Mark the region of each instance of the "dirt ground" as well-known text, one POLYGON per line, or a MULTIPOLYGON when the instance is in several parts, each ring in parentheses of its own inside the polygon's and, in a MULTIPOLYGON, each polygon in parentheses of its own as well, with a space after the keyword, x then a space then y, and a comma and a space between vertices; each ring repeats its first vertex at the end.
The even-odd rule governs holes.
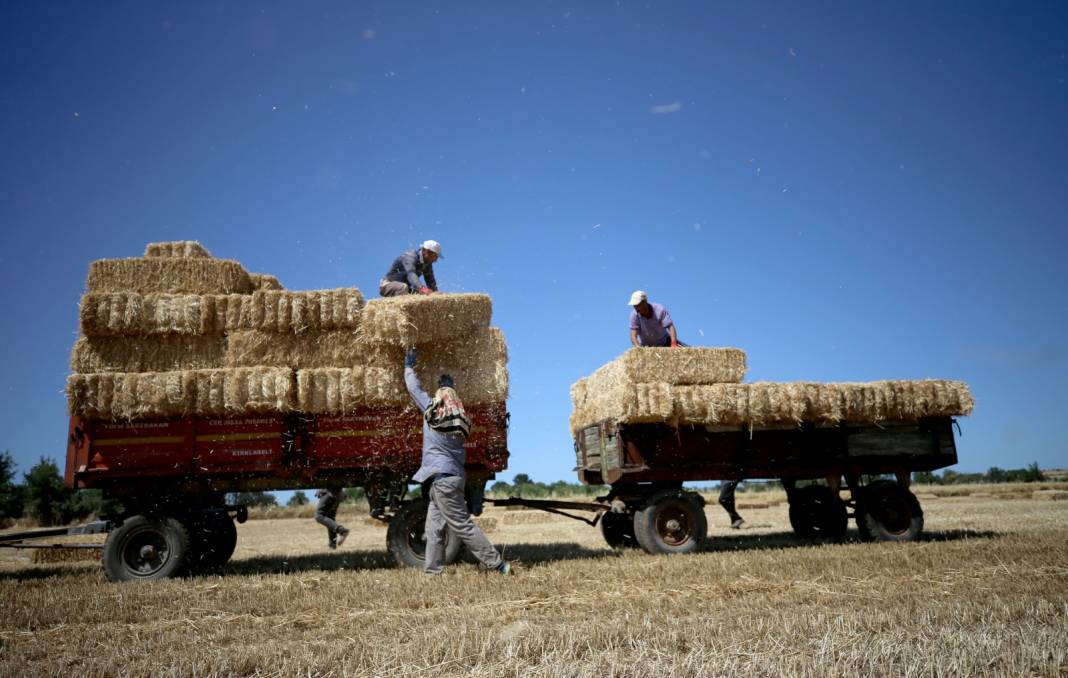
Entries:
POLYGON ((1056 501, 1057 490, 1004 492, 993 486, 956 497, 916 489, 927 515, 924 538, 909 544, 860 543, 853 525, 844 541, 828 543, 797 539, 791 534, 783 496, 763 493, 739 494, 745 528, 730 531, 725 513, 712 502, 707 508, 711 535, 698 554, 668 557, 608 550, 598 529, 549 514, 520 510, 489 509, 481 520, 489 536, 517 566, 515 576, 504 577, 461 563, 436 580, 394 566, 385 549, 385 528, 352 509, 339 517, 353 532, 339 551, 327 551, 325 530, 308 518, 256 519, 238 526, 239 542, 233 561, 218 575, 145 583, 109 584, 95 561, 36 564, 31 551, 0 550, 0 675, 382 675, 568 676, 723 675, 742 671, 758 675, 1068 675, 1068 501, 1056 501))

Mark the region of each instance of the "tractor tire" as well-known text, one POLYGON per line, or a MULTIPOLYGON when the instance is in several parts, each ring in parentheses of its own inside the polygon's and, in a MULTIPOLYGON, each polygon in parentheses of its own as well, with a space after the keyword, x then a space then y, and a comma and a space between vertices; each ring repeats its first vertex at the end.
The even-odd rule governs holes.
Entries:
MULTIPOLYGON (((417 499, 406 503, 394 514, 389 523, 387 533, 387 548, 399 566, 422 569, 425 565, 425 527, 427 504, 425 499, 417 499)), ((460 554, 462 543, 450 530, 446 530, 445 553, 445 564, 452 564, 460 554)))
POLYGON ((860 493, 856 513, 856 520, 861 537, 867 541, 915 541, 922 532, 924 524, 924 516, 918 500, 910 490, 891 480, 879 480, 864 487, 860 493))
POLYGON ((707 535, 707 522, 700 499, 691 493, 678 490, 665 490, 655 494, 646 501, 645 506, 634 514, 633 522, 635 538, 640 546, 647 552, 653 554, 665 554, 690 553, 696 550, 707 535))
POLYGON ((846 534, 848 523, 846 505, 830 487, 819 485, 809 485, 795 490, 789 493, 789 517, 792 528, 797 536, 808 538, 825 538, 840 539, 846 534))
POLYGON ((185 524, 173 517, 163 517, 136 515, 126 519, 117 529, 109 533, 103 552, 103 565, 107 578, 112 582, 143 580, 154 580, 178 576, 183 573, 190 550, 189 532, 185 524))
POLYGON ((227 563, 233 554, 237 544, 237 531, 233 520, 224 512, 211 512, 198 517, 190 522, 191 548, 188 566, 191 572, 204 572, 219 568, 227 563))
POLYGON ((601 518, 600 525, 602 533, 608 545, 613 549, 638 548, 639 546, 635 536, 633 519, 629 514, 621 513, 605 512, 601 518))

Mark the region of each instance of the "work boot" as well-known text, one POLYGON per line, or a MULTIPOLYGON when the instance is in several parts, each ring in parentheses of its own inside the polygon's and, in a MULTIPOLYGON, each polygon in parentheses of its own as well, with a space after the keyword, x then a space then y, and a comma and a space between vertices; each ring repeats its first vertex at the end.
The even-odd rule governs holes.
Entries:
POLYGON ((496 572, 499 574, 506 576, 513 574, 513 569, 510 563, 506 561, 502 561, 502 563, 497 567, 496 572))
POLYGON ((334 550, 337 548, 337 543, 334 541, 329 541, 328 546, 329 549, 334 550))
POLYGON ((739 516, 732 521, 730 527, 733 529, 740 529, 744 523, 744 519, 739 516))
POLYGON ((344 542, 349 534, 349 530, 347 528, 341 527, 338 531, 336 542, 336 546, 341 546, 344 542))

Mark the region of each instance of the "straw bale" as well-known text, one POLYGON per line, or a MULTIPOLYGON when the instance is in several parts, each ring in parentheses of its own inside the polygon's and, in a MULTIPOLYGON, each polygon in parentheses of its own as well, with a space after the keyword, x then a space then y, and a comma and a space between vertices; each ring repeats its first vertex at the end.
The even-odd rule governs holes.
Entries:
POLYGON ((50 548, 43 548, 33 549, 32 562, 36 564, 56 563, 89 561, 100 560, 101 556, 101 550, 94 548, 52 547, 50 548))
POLYGON ((295 369, 352 366, 361 363, 361 354, 365 347, 356 331, 350 330, 341 330, 322 332, 307 332, 300 334, 261 331, 257 330, 239 330, 229 334, 226 355, 226 367, 265 366, 290 367, 295 369))
POLYGON ((264 367, 239 368, 193 371, 196 387, 195 410, 200 414, 223 416, 241 414, 281 413, 293 410, 296 404, 296 397, 293 371, 286 368, 264 367))
MULTIPOLYGON (((363 405, 405 406, 410 402, 404 380, 403 349, 388 345, 358 343, 368 349, 361 353, 362 363, 346 367, 302 369, 297 372, 299 406, 302 410, 317 413, 341 413, 363 405)), ((458 393, 467 406, 504 402, 508 395, 507 347, 503 334, 498 328, 486 328, 456 340, 419 347, 416 372, 424 389, 433 392, 442 373, 453 375, 458 393)))
POLYGON ((734 348, 683 347, 674 348, 643 347, 630 349, 619 358, 624 366, 626 378, 634 382, 657 382, 686 385, 690 384, 741 383, 746 371, 746 355, 744 351, 734 348))
POLYGON ((68 405, 71 414, 81 414, 91 418, 110 419, 132 419, 179 416, 192 413, 195 409, 195 371, 179 372, 123 373, 74 374, 68 377, 67 385, 68 405))
POLYGON ((149 243, 146 247, 144 255, 147 258, 213 258, 209 251, 197 241, 172 241, 168 242, 149 243))
POLYGON ((249 273, 250 280, 254 291, 263 290, 284 290, 285 288, 280 282, 277 277, 271 275, 258 273, 249 273))
POLYGON ((363 294, 357 288, 338 288, 340 289, 303 291, 263 290, 255 292, 249 297, 229 298, 226 302, 227 307, 236 304, 240 306, 239 310, 227 309, 225 325, 228 330, 250 329, 279 332, 296 332, 359 329, 364 305, 363 294))
POLYGON ((572 432, 607 419, 623 423, 659 422, 696 425, 751 426, 808 423, 910 421, 925 417, 969 415, 975 404, 967 385, 962 382, 941 380, 885 381, 866 383, 815 383, 811 382, 695 385, 635 384, 619 377, 623 369, 617 361, 603 367, 588 378, 582 387, 572 389, 573 398, 578 397, 571 418, 572 432))
POLYGON ((371 340, 403 346, 412 346, 460 336, 478 328, 488 327, 492 313, 492 304, 489 296, 484 294, 434 294, 430 295, 413 295, 376 299, 369 302, 364 310, 363 324, 365 333, 371 340))
POLYGON ((385 405, 404 405, 411 402, 402 383, 386 370, 372 367, 355 367, 351 368, 327 368, 305 369, 297 371, 297 405, 300 411, 317 414, 338 414, 350 412, 362 406, 385 405))
POLYGON ((204 258, 179 258, 159 257, 154 258, 105 259, 92 262, 87 282, 87 291, 94 293, 135 293, 211 294, 250 293, 252 289, 251 281, 245 269, 236 261, 204 258))
POLYGON ((192 370, 168 372, 74 374, 67 378, 68 405, 71 414, 79 414, 96 419, 137 419, 181 416, 192 414, 219 416, 284 412, 292 411, 294 402, 293 374, 291 370, 275 368, 243 368, 239 369, 192 370))
POLYGON ((71 356, 71 367, 74 372, 83 373, 116 372, 163 372, 222 367, 226 356, 226 338, 220 335, 160 335, 152 337, 82 337, 75 343, 71 356))
POLYGON ((217 298, 226 298, 220 295, 170 294, 151 294, 123 293, 103 294, 91 293, 83 296, 80 311, 80 323, 83 334, 87 336, 121 336, 167 334, 202 334, 220 331, 224 328, 215 326, 215 303, 217 298))

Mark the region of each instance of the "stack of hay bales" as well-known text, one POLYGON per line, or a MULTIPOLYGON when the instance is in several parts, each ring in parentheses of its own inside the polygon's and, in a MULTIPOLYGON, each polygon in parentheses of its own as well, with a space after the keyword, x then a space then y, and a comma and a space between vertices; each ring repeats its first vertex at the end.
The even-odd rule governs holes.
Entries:
POLYGON ((420 347, 420 377, 430 389, 443 371, 453 373, 464 401, 475 406, 507 399, 507 351, 502 332, 489 326, 492 305, 487 295, 468 294, 376 300, 366 305, 358 288, 288 292, 273 276, 248 273, 238 262, 216 259, 197 242, 150 243, 143 258, 97 261, 92 264, 80 311, 81 334, 72 351, 67 389, 70 412, 100 419, 141 419, 191 415, 232 416, 296 411, 342 414, 363 406, 406 406, 409 401, 403 378, 403 358, 406 346, 420 347))
POLYGON ((922 417, 967 415, 975 404, 966 383, 942 380, 882 381, 867 383, 741 383, 745 373, 745 353, 735 348, 635 348, 574 384, 571 390, 573 409, 571 427, 573 433, 603 420, 613 420, 619 423, 646 423, 663 422, 675 425, 739 426, 753 427, 815 423, 905 421, 922 417))

